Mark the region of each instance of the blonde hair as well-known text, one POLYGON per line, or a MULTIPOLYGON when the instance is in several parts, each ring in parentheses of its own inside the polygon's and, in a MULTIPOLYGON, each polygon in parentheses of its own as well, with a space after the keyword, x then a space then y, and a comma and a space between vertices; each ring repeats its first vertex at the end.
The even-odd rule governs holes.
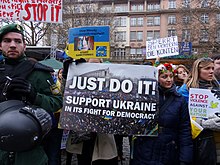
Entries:
MULTIPOLYGON (((210 58, 201 58, 197 59, 193 64, 193 66, 192 70, 191 75, 188 79, 186 83, 187 87, 190 88, 199 88, 199 83, 200 69, 205 67, 212 63, 214 63, 214 61, 210 58)), ((216 80, 214 76, 213 75, 213 80, 216 80)))

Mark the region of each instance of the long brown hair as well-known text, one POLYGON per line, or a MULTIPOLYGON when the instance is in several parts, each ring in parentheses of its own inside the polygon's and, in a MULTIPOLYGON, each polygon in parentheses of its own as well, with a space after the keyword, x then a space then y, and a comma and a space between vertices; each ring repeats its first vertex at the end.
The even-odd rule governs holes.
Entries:
MULTIPOLYGON (((199 88, 199 79, 200 69, 205 67, 212 63, 214 63, 214 62, 211 58, 207 58, 203 57, 205 58, 200 58, 196 60, 193 64, 193 66, 192 70, 191 75, 187 81, 186 84, 188 88, 199 88)), ((213 74, 213 80, 217 81, 215 77, 214 76, 213 74)))

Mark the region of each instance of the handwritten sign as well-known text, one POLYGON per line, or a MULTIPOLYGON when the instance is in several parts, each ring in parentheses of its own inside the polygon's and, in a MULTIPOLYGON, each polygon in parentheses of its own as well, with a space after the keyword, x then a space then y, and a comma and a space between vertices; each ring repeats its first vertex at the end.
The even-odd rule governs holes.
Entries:
POLYGON ((217 97, 216 99, 217 93, 216 96, 214 90, 213 92, 209 89, 208 89, 190 88, 189 95, 189 107, 190 115, 193 117, 197 117, 206 118, 211 115, 217 112, 220 112, 220 101, 217 97))
POLYGON ((0 0, 0 18, 5 19, 11 20, 30 21, 44 22, 57 23, 62 23, 62 0, 12 0, 0 0))
POLYGON ((176 55, 180 54, 179 53, 178 41, 177 36, 171 36, 173 37, 162 38, 154 40, 148 41, 146 41, 146 59, 152 59, 158 57, 156 56, 163 57, 176 55))

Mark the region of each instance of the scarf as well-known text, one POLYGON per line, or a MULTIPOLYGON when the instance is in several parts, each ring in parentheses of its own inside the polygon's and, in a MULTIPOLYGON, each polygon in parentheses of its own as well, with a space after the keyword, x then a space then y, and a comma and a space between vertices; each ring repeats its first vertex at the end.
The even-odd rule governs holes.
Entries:
POLYGON ((209 89, 214 88, 219 88, 220 87, 218 82, 216 80, 208 81, 203 80, 199 80, 199 88, 209 89))

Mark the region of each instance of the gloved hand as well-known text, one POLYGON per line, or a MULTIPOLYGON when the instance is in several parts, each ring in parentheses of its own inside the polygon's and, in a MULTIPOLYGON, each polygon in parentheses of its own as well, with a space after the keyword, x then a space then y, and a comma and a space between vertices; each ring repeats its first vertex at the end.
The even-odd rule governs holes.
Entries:
POLYGON ((215 94, 213 95, 218 99, 220 100, 220 90, 215 89, 211 89, 211 92, 215 94))
POLYGON ((18 98, 23 100, 24 98, 27 102, 28 101, 32 104, 34 103, 37 95, 37 91, 36 93, 32 85, 28 81, 23 78, 19 77, 15 77, 17 78, 12 78, 9 84, 6 93, 7 91, 7 98, 11 98, 10 97, 14 98, 14 96, 18 97, 18 98))
POLYGON ((91 138, 91 133, 76 132, 72 130, 70 132, 71 140, 71 144, 77 144, 91 139, 92 137, 91 138))
POLYGON ((70 57, 66 59, 63 63, 63 70, 62 77, 65 79, 67 79, 68 70, 69 66, 73 61, 74 60, 70 57))
POLYGON ((87 61, 83 58, 79 58, 81 59, 76 59, 75 62, 76 66, 77 65, 81 63, 85 63, 87 61))
MULTIPOLYGON (((70 57, 66 59, 63 64, 63 71, 62 75, 64 79, 67 79, 68 70, 69 66, 73 61, 74 60, 70 57)), ((86 62, 86 60, 82 58, 78 59, 77 59, 74 61, 77 66, 78 64, 86 62)))
POLYGON ((196 117, 196 120, 195 120, 201 127, 203 119, 201 118, 196 117))
POLYGON ((210 129, 216 131, 220 131, 220 116, 219 118, 216 114, 212 114, 214 115, 209 116, 207 120, 203 120, 202 123, 202 127, 207 128, 205 129, 210 129))

